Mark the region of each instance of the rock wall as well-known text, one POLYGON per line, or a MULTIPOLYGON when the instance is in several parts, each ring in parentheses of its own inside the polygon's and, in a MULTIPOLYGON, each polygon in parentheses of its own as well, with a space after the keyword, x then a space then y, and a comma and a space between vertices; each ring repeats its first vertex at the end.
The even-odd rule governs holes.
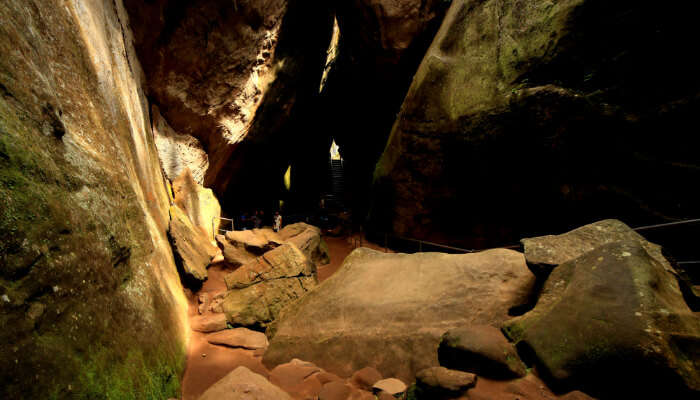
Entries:
POLYGON ((317 94, 332 26, 330 5, 298 0, 200 0, 189 2, 162 0, 150 2, 126 0, 136 39, 136 47, 148 79, 149 96, 157 103, 163 116, 174 130, 181 134, 192 135, 201 142, 209 157, 209 167, 204 178, 204 186, 213 188, 220 197, 226 194, 230 184, 235 187, 229 191, 232 206, 241 200, 240 191, 242 187, 250 190, 250 197, 261 197, 278 189, 274 182, 279 179, 297 150, 305 147, 300 138, 309 138, 309 128, 297 132, 299 116, 309 99, 317 94))
POLYGON ((677 1, 662 7, 648 2, 579 0, 549 1, 453 1, 447 16, 414 77, 376 171, 372 218, 376 229, 479 248, 517 243, 517 238, 549 231, 559 231, 598 219, 615 217, 634 225, 690 217, 698 213, 698 194, 691 182, 697 181, 700 162, 687 127, 693 126, 700 93, 696 62, 686 58, 698 5, 677 1))
POLYGON ((317 114, 329 140, 325 148, 326 155, 333 136, 341 148, 341 152, 345 160, 347 185, 351 204, 359 216, 364 217, 368 202, 366 194, 371 184, 372 171, 384 147, 397 113, 415 72, 441 22, 448 5, 444 0, 338 0, 336 14, 340 32, 340 37, 336 58, 329 70, 327 81, 323 89, 323 102, 319 105, 323 111, 317 114))
POLYGON ((84 0, 3 1, 0 7, 0 111, 0 320, 0 359, 0 397, 7 399, 32 398, 160 398, 177 395, 184 360, 186 304, 166 234, 169 221, 169 201, 149 122, 149 110, 141 85, 143 77, 133 46, 126 13, 121 1, 84 0))

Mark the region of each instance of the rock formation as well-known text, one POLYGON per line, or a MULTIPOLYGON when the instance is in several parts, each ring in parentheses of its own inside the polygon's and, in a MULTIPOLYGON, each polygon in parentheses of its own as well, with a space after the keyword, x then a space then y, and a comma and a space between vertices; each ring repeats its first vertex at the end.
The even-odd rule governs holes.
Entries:
POLYGON ((156 105, 151 105, 152 128, 156 145, 163 170, 167 178, 171 181, 176 180, 181 174, 186 167, 190 170, 193 178, 198 184, 202 185, 209 163, 207 154, 198 140, 190 135, 179 134, 172 129, 166 120, 162 117, 158 108, 156 105))
POLYGON ((222 308, 231 324, 258 328, 266 326, 277 318, 282 308, 304 295, 317 285, 316 270, 315 265, 297 248, 291 244, 285 244, 266 253, 254 261, 244 265, 224 278, 229 289, 222 303, 222 308))
POLYGON ((253 205, 258 198, 278 188, 264 184, 280 177, 294 149, 302 149, 306 141, 299 136, 285 133, 304 128, 303 117, 317 96, 326 49, 330 40, 332 25, 331 4, 294 0, 199 0, 187 2, 164 0, 149 2, 125 0, 133 24, 135 44, 146 74, 149 94, 158 105, 163 116, 176 132, 197 138, 208 153, 209 165, 204 181, 204 186, 213 188, 220 197, 226 194, 229 184, 233 185, 226 199, 232 206, 250 201, 253 205), (237 194, 240 187, 247 187, 249 196, 244 198, 237 194))
MULTIPOLYGON (((391 127, 414 74, 440 23, 448 5, 444 0, 358 0, 354 1, 336 1, 336 15, 340 36, 334 59, 328 69, 328 77, 322 91, 323 101, 320 105, 321 128, 332 127, 331 131, 325 133, 337 141, 341 148, 341 154, 347 161, 346 178, 351 204, 364 214, 369 199, 364 195, 369 189, 373 169, 386 143, 391 127)), ((328 151, 331 141, 329 137, 322 150, 328 151)))
POLYGON ((511 244, 523 236, 566 229, 604 216, 639 221, 693 217, 700 212, 698 193, 687 184, 698 179, 698 160, 685 127, 694 125, 693 115, 699 104, 700 79, 684 55, 693 34, 691 16, 697 13, 697 4, 686 2, 660 9, 652 3, 627 1, 601 3, 593 0, 539 1, 473 1, 455 0, 416 73, 375 173, 375 188, 372 218, 376 229, 433 241, 459 243, 471 249, 511 244))
POLYGON ((628 396, 667 396, 675 398, 693 398, 700 390, 697 349, 700 343, 700 322, 684 302, 675 276, 664 268, 637 240, 627 240, 602 245, 591 251, 556 267, 548 278, 536 307, 524 315, 506 323, 504 330, 536 364, 539 372, 558 388, 580 388, 605 397, 628 396))
POLYGON ((318 265, 324 265, 330 263, 330 258, 328 248, 321 236, 320 229, 314 226, 299 222, 301 223, 290 224, 284 227, 279 233, 279 237, 285 241, 293 244, 298 248, 312 261, 318 265))
POLYGON ((213 241, 215 234, 218 234, 219 221, 218 219, 221 215, 221 207, 212 190, 205 188, 200 184, 196 182, 189 168, 185 167, 177 178, 172 183, 172 188, 174 196, 174 201, 181 209, 185 211, 191 222, 195 226, 202 232, 209 241, 213 241))
POLYGON ((0 397, 4 399, 49 398, 132 398, 146 394, 160 397, 177 395, 184 360, 186 305, 168 240, 169 200, 148 118, 149 110, 141 85, 143 75, 134 50, 127 15, 120 1, 79 1, 29 0, 0 2, 0 218, 0 293, 4 300, 0 304, 0 360, 0 397))
POLYGON ((249 370, 248 368, 242 366, 237 368, 216 383, 203 394, 198 400, 217 400, 221 399, 230 400, 292 400, 289 395, 271 383, 264 377, 249 370))
POLYGON ((191 222, 183 210, 175 205, 170 207, 171 219, 169 233, 173 249, 182 268, 185 275, 189 278, 199 281, 204 281, 207 277, 207 268, 220 250, 211 244, 205 234, 193 226, 191 222))
POLYGON ((488 324, 497 326, 508 318, 509 310, 527 302, 535 280, 522 255, 513 251, 500 249, 465 255, 451 255, 438 253, 400 254, 387 254, 360 247, 347 257, 340 269, 320 286, 286 308, 268 332, 272 339, 263 360, 266 365, 273 366, 294 357, 309 360, 331 372, 344 376, 366 366, 377 368, 382 374, 411 382, 416 372, 425 368, 438 365, 437 348, 442 334, 446 331, 467 324, 488 324))

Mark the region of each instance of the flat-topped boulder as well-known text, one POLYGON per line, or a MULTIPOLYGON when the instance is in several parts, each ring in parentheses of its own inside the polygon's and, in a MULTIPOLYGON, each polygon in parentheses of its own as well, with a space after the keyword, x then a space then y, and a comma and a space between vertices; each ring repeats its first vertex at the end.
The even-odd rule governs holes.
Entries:
POLYGON ((242 348, 251 350, 264 349, 268 348, 268 341, 266 336, 262 332, 254 331, 244 328, 234 328, 232 329, 226 329, 206 336, 207 341, 212 344, 238 348, 242 348))
POLYGON ((368 366, 374 367, 383 375, 411 382, 418 370, 438 365, 437 348, 443 333, 466 324, 482 324, 498 326, 508 318, 508 311, 528 302, 535 278, 527 267, 522 254, 511 250, 497 249, 471 254, 458 255, 437 253, 391 254, 360 248, 351 253, 338 271, 320 286, 286 308, 268 332, 272 339, 263 361, 270 368, 294 357, 311 361, 330 372, 347 377, 355 371, 368 366))
POLYGON ((628 240, 603 245, 555 268, 546 282, 536 307, 531 311, 506 323, 503 330, 527 354, 536 361, 538 371, 555 387, 565 389, 582 389, 588 393, 615 398, 631 398, 637 396, 645 398, 696 398, 700 390, 700 320, 685 303, 675 276, 638 240, 628 240))
POLYGON ((228 241, 224 235, 216 235, 216 241, 223 254, 225 263, 233 267, 236 267, 245 264, 254 260, 256 255, 245 250, 245 248, 238 247, 228 241))

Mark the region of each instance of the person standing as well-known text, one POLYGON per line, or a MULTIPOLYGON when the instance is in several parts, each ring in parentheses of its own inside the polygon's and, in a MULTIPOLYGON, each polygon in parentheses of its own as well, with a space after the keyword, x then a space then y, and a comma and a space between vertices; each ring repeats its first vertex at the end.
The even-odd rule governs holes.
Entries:
POLYGON ((280 212, 276 212, 274 217, 273 224, 273 228, 275 232, 279 232, 280 228, 281 230, 282 222, 282 216, 278 213, 280 212))

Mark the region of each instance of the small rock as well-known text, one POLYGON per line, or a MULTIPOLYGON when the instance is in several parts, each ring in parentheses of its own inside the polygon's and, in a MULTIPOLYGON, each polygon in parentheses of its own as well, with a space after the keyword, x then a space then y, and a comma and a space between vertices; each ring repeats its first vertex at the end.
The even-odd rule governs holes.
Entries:
POLYGON ((407 387, 401 380, 394 378, 388 378, 377 381, 372 388, 374 393, 385 392, 393 396, 399 394, 406 392, 407 387))
POLYGON ((4 302, 8 303, 12 302, 11 301, 8 295, 7 294, 3 294, 1 297, 4 302))
POLYGON ((41 316, 44 312, 46 308, 44 304, 37 302, 31 305, 27 313, 27 317, 31 319, 31 320, 35 320, 41 316))
POLYGON ((255 331, 245 328, 236 328, 232 329, 228 329, 208 335, 207 337, 207 341, 212 344, 233 347, 239 347, 251 350, 262 349, 266 349, 268 346, 268 340, 264 333, 255 331))
POLYGON ((416 381, 417 385, 421 391, 438 395, 442 395, 446 393, 452 393, 461 392, 475 385, 476 379, 476 374, 453 370, 442 367, 432 367, 419 371, 416 375, 416 381))
POLYGON ((351 383, 355 386, 360 389, 367 390, 371 390, 374 384, 382 379, 382 375, 375 369, 371 367, 366 367, 362 369, 357 371, 352 375, 351 379, 351 383))
POLYGON ((211 332, 215 332, 223 330, 227 328, 227 322, 225 314, 212 314, 210 315, 205 315, 199 316, 192 318, 191 325, 193 330, 206 333, 211 332))
POLYGON ((204 314, 209 307, 211 300, 210 296, 208 293, 204 292, 205 293, 201 293, 198 297, 199 303, 200 303, 198 309, 199 314, 204 314))
POLYGON ((346 400, 350 395, 353 389, 347 385, 342 381, 332 381, 325 384, 322 388, 319 394, 319 400, 346 400))

